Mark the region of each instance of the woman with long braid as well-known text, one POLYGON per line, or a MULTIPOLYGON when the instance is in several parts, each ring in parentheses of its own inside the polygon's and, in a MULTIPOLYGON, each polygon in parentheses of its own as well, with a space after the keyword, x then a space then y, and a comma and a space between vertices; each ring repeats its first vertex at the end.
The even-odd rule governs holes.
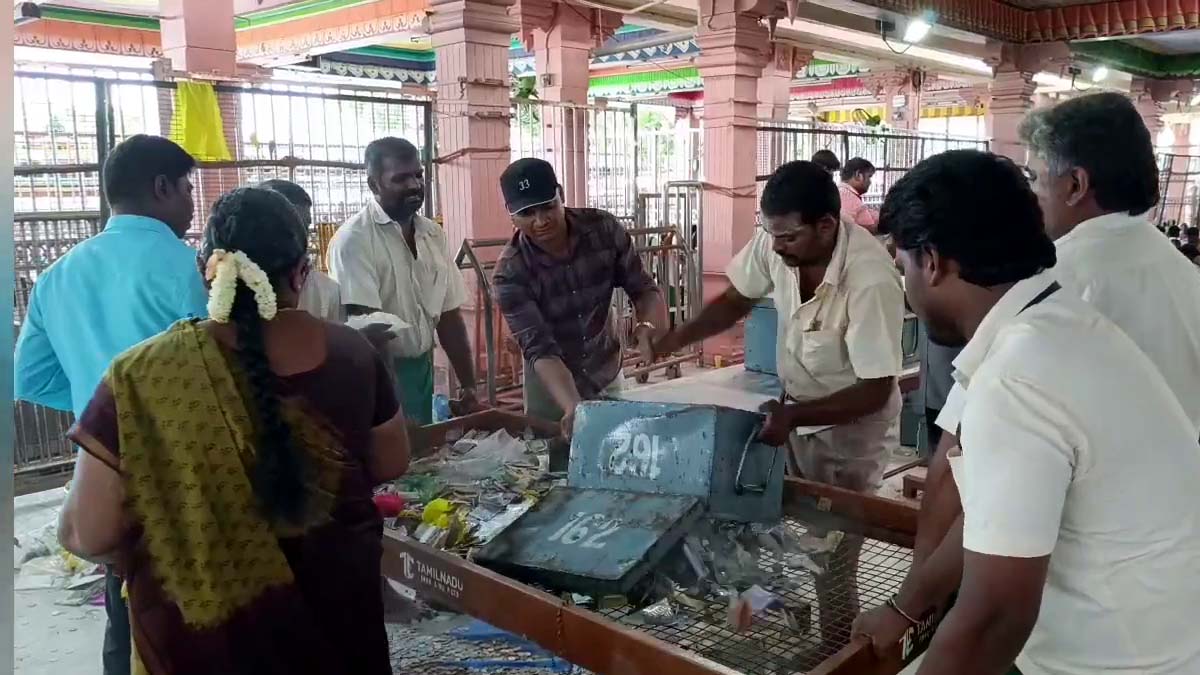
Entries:
POLYGON ((381 521, 371 500, 372 486, 400 475, 408 467, 409 449, 404 418, 382 359, 359 333, 294 309, 308 271, 306 232, 294 207, 270 189, 242 188, 223 196, 214 207, 204 239, 210 320, 181 323, 118 357, 70 436, 81 448, 73 485, 63 512, 59 535, 67 549, 86 558, 116 564, 126 580, 134 642, 135 671, 153 675, 268 674, 374 675, 391 672, 380 591, 381 521))

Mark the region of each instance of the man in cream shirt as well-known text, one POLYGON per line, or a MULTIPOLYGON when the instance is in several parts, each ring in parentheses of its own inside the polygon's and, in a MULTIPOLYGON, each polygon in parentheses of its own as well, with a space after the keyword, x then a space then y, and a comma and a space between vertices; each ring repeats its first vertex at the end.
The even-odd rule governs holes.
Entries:
POLYGON ((1093 675, 1098 673, 1187 674, 1200 672, 1200 574, 1200 498, 1195 489, 1200 453, 1193 425, 1157 368, 1122 330, 1056 282, 1055 250, 1045 230, 1037 200, 1014 163, 979 151, 952 151, 924 161, 892 188, 881 214, 881 225, 896 238, 910 304, 940 344, 965 346, 955 362, 956 386, 938 421, 957 434, 961 445, 948 454, 964 510, 947 539, 961 551, 960 566, 917 582, 911 576, 887 607, 906 622, 924 615, 962 583, 956 600, 940 626, 918 672, 922 675, 1093 675), (964 220, 956 215, 970 209, 980 217, 964 220))
POLYGON ((425 188, 419 152, 410 142, 395 138, 383 138, 369 143, 365 155, 368 183, 374 197, 366 207, 339 228, 330 243, 329 264, 352 323, 353 317, 383 312, 399 319, 394 338, 388 345, 399 396, 407 416, 419 425, 432 423, 433 369, 433 350, 437 336, 461 384, 460 396, 467 407, 475 405, 475 373, 467 332, 459 309, 466 299, 466 290, 459 270, 451 261, 443 229, 418 213, 424 202, 425 188))
MULTIPOLYGON (((730 287, 702 310, 699 316, 656 342, 655 353, 666 354, 731 328, 759 299, 773 294, 779 318, 778 367, 790 402, 771 402, 761 438, 767 443, 790 446, 789 471, 813 480, 861 492, 874 492, 881 479, 889 449, 898 443, 893 424, 901 406, 897 380, 902 368, 901 338, 904 310, 903 293, 894 261, 865 228, 841 222, 838 189, 827 170, 812 162, 792 162, 779 167, 764 188, 761 205, 765 225, 727 267, 730 287), (834 425, 826 431, 802 437, 791 432, 798 427, 834 425)), ((857 614, 856 565, 863 538, 848 535, 836 555, 856 562, 817 578, 822 635, 828 649, 848 642, 851 617, 857 614)))

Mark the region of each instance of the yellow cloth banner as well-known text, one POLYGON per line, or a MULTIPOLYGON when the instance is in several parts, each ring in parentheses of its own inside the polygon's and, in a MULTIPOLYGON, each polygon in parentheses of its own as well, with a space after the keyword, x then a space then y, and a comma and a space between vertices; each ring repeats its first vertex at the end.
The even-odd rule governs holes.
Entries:
POLYGON ((224 134, 223 121, 215 90, 210 83, 180 82, 177 86, 174 113, 169 137, 199 161, 228 161, 232 159, 224 134))

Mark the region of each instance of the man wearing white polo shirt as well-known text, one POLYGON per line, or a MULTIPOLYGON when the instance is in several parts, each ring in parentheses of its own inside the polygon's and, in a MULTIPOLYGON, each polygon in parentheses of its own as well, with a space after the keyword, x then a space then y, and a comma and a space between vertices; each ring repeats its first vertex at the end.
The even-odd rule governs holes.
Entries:
POLYGON ((938 423, 956 431, 961 445, 948 454, 964 510, 947 539, 961 541, 961 573, 916 582, 911 576, 887 608, 906 622, 918 618, 959 587, 958 597, 939 628, 919 670, 920 675, 1093 675, 1099 673, 1200 674, 1200 498, 1194 484, 1200 473, 1200 450, 1192 423, 1156 367, 1127 335, 1100 313, 1059 286, 1054 273, 1055 253, 1034 194, 1010 160, 975 151, 952 151, 924 161, 892 188, 881 213, 881 223, 896 239, 910 305, 927 324, 932 338, 946 345, 966 344, 955 362, 956 385, 938 423), (977 218, 957 216, 970 209, 977 218))
MULTIPOLYGON (((1200 436, 1200 276, 1165 237, 1146 221, 1146 214, 1159 199, 1158 172, 1150 134, 1130 100, 1120 94, 1106 93, 1083 96, 1030 113, 1020 131, 1029 148, 1028 174, 1044 217, 1047 234, 1054 240, 1058 260, 1053 273, 1065 291, 1085 301, 1125 332, 1159 370, 1191 421, 1196 436, 1200 436)), ((949 479, 943 446, 932 460, 922 504, 921 525, 909 577, 946 578, 946 569, 960 568, 962 562, 946 554, 935 553, 961 509, 955 483, 949 479)), ((858 623, 885 645, 899 637, 905 623, 884 607, 868 613, 858 623)), ((961 550, 953 541, 949 553, 961 550)))
POLYGON ((374 195, 368 205, 339 228, 329 245, 329 265, 349 317, 385 312, 400 320, 386 348, 395 377, 397 393, 407 418, 418 425, 433 422, 434 366, 433 354, 435 343, 440 342, 460 384, 459 396, 466 411, 477 407, 474 365, 467 331, 460 309, 467 297, 461 273, 452 262, 442 227, 419 214, 425 198, 425 184, 420 154, 416 147, 403 139, 387 137, 372 141, 364 151, 368 185, 374 195))
POLYGON ((1145 217, 1159 200, 1159 176, 1151 135, 1130 99, 1120 93, 1101 93, 1071 99, 1058 105, 1033 111, 1021 124, 1022 139, 1028 144, 1030 177, 1059 259, 1054 273, 1064 288, 1085 300, 1129 335, 1161 372, 1183 406, 1200 438, 1200 273, 1145 217))
MULTIPOLYGON (((813 480, 869 494, 879 486, 889 449, 899 444, 893 424, 902 405, 896 381, 902 367, 901 336, 904 311, 903 293, 894 261, 865 228, 841 221, 838 189, 828 171, 813 162, 793 162, 779 166, 765 186, 761 202, 764 226, 728 265, 729 289, 704 307, 698 316, 655 343, 655 353, 666 354, 731 328, 760 298, 773 295, 779 318, 778 367, 789 401, 771 403, 761 438, 772 445, 789 444, 788 471, 813 480), (791 432, 800 426, 835 425, 829 430, 802 437, 791 432)), ((850 623, 858 608, 856 569, 862 537, 846 536, 837 557, 855 562, 816 578, 824 646, 835 649, 849 640, 850 623)))

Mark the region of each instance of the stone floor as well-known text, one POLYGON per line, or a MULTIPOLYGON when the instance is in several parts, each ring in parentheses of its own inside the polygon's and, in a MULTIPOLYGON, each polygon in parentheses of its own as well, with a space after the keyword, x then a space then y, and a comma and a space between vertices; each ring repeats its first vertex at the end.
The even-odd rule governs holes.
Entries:
MULTIPOLYGON (((103 607, 87 605, 75 606, 65 604, 75 595, 75 591, 50 587, 55 569, 49 564, 54 558, 40 558, 25 565, 16 576, 17 589, 14 600, 15 634, 15 671, 18 675, 99 674, 105 615, 103 607)), ((16 498, 14 505, 14 532, 22 546, 17 549, 16 559, 20 560, 23 552, 36 545, 45 528, 54 524, 65 492, 61 489, 16 498)))

